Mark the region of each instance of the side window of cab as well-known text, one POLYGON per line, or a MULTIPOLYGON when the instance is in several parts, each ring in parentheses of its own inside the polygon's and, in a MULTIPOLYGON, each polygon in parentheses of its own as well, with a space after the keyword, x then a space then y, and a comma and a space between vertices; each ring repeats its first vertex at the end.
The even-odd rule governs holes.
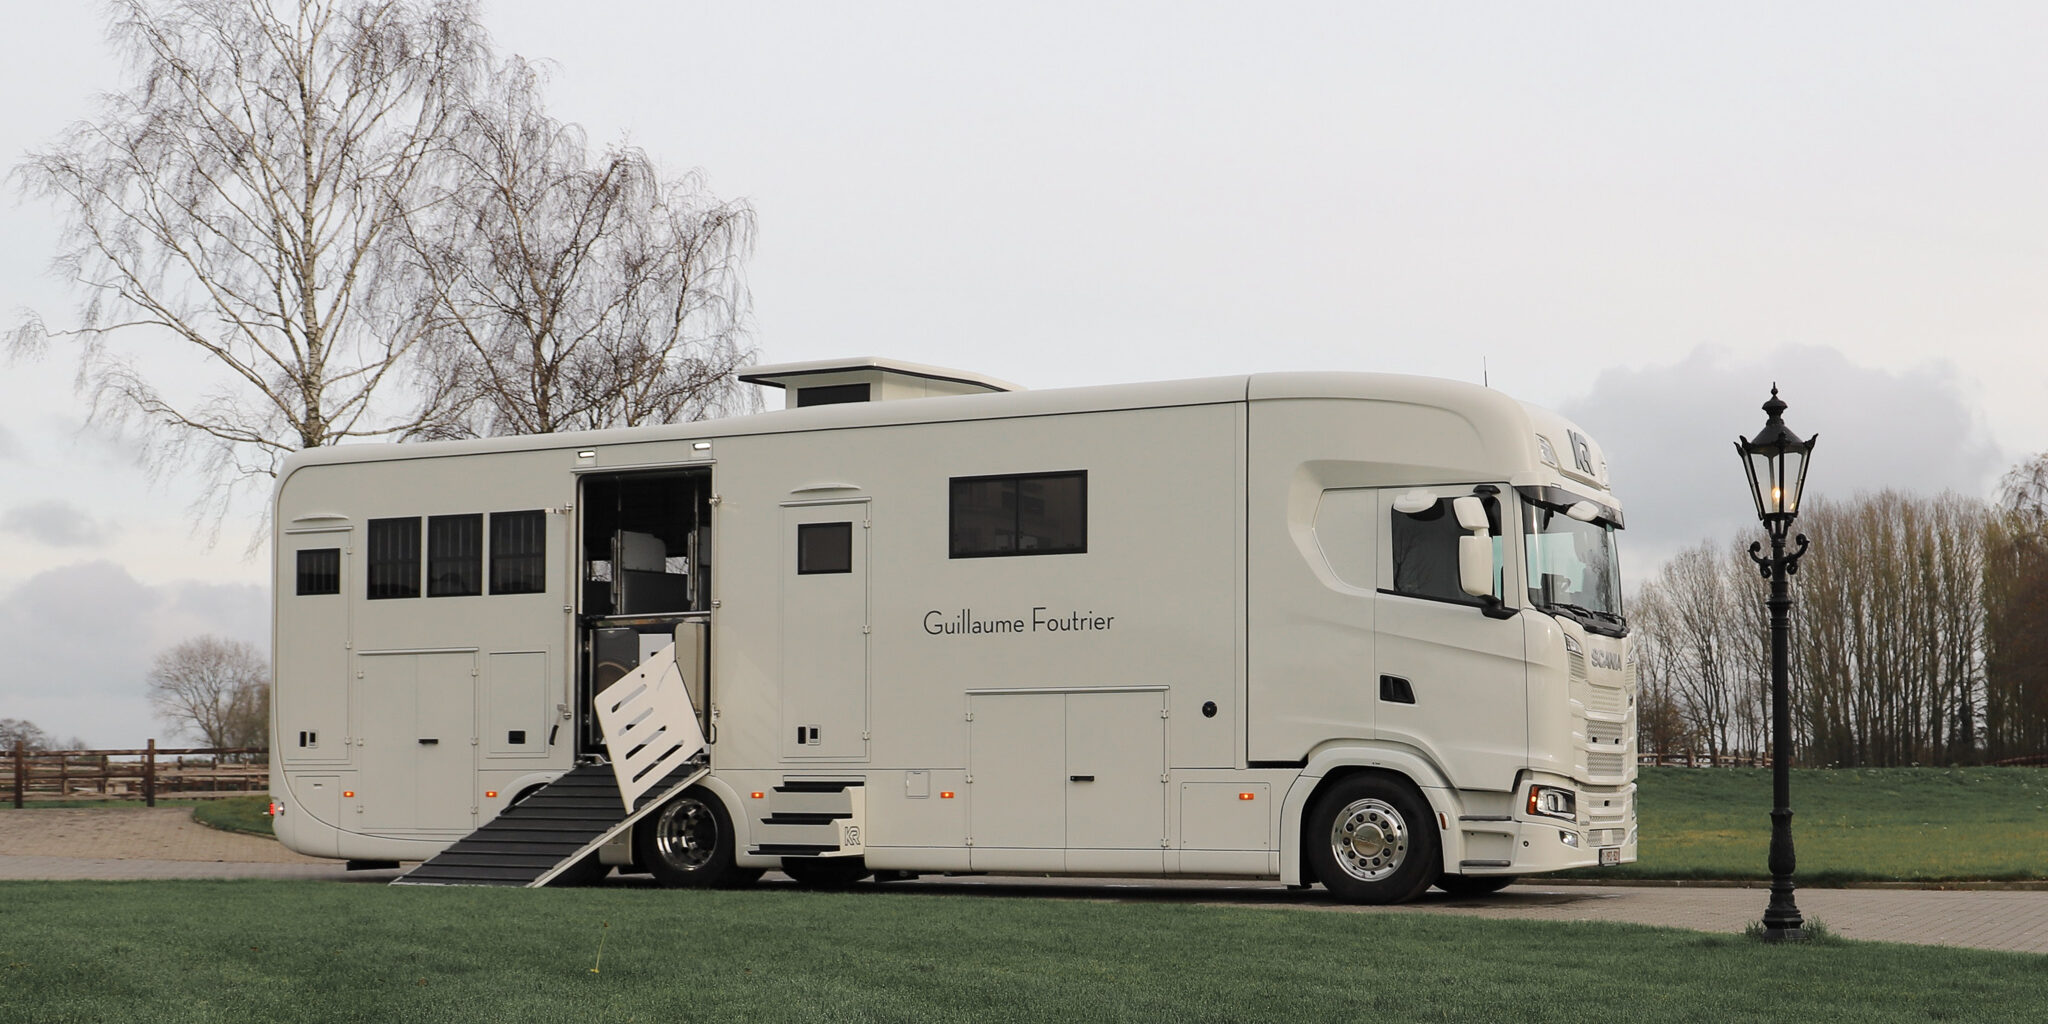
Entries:
MULTIPOLYGON (((1467 594, 1461 583, 1459 555, 1460 539, 1474 534, 1459 522, 1455 499, 1472 493, 1471 487, 1418 489, 1395 492, 1388 508, 1389 556, 1392 594, 1470 605, 1484 605, 1484 599, 1467 594)), ((1491 539, 1493 598, 1504 596, 1504 561, 1500 504, 1493 496, 1479 496, 1486 515, 1486 536, 1491 539)))

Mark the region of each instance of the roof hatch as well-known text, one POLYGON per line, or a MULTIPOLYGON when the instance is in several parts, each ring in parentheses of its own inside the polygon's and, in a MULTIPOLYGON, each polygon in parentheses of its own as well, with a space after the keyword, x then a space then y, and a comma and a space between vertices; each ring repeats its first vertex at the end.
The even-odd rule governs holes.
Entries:
POLYGON ((976 373, 875 357, 856 357, 755 366, 743 369, 737 378, 743 382, 787 389, 785 408, 820 405, 885 401, 914 398, 969 395, 1025 390, 1017 385, 976 373))

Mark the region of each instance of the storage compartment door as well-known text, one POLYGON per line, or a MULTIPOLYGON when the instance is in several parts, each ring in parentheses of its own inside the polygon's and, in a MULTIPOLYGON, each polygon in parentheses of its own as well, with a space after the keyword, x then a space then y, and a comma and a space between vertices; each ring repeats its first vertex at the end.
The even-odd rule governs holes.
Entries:
POLYGON ((969 767, 970 833, 975 849, 1062 849, 1066 843, 1066 695, 1059 693, 1036 694, 980 694, 969 696, 969 767))
POLYGON ((1066 695, 1065 794, 1067 839, 1070 849, 1161 850, 1166 832, 1166 728, 1164 691, 1073 692, 1066 695))

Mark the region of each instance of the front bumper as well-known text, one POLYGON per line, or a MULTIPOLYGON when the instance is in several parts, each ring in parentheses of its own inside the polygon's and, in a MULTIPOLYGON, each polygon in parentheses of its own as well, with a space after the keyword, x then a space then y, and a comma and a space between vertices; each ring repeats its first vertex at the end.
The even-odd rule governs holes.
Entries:
POLYGON ((1467 817, 1460 820, 1465 845, 1458 873, 1474 876, 1533 874, 1632 863, 1638 858, 1638 835, 1635 805, 1635 785, 1592 787, 1562 779, 1539 776, 1524 780, 1517 791, 1513 814, 1490 819, 1467 817), (1528 790, 1531 784, 1566 789, 1575 794, 1575 813, 1571 820, 1529 812, 1528 790))

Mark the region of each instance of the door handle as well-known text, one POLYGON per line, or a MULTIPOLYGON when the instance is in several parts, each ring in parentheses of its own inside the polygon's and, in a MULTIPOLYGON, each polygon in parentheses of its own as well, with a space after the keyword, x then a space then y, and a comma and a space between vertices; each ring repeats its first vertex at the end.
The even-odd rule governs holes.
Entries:
POLYGON ((435 745, 439 743, 438 738, 419 738, 418 743, 422 745, 435 745))
POLYGON ((1091 782, 1095 781, 1095 775, 1070 775, 1070 782, 1091 782))

